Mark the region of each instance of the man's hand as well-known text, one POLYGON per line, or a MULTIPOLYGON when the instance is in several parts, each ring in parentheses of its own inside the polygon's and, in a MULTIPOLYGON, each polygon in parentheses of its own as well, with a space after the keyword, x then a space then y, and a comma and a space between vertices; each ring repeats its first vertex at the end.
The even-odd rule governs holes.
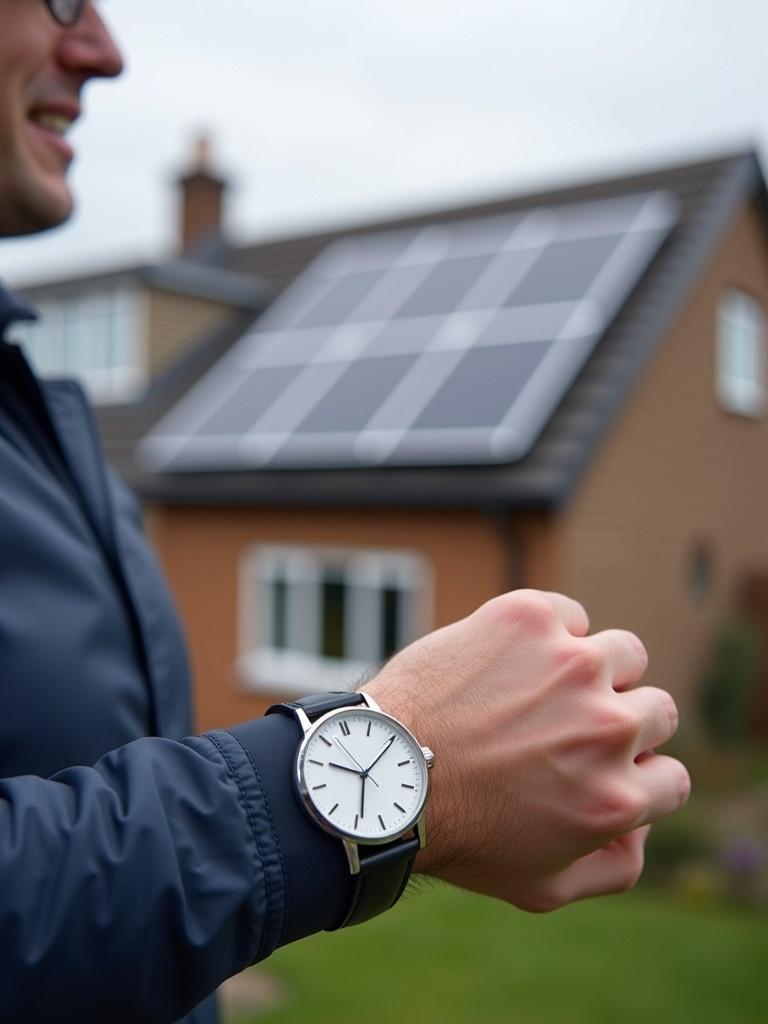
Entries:
POLYGON ((588 636, 588 616, 581 605, 563 595, 522 590, 493 599, 465 619, 422 638, 393 658, 365 688, 386 711, 403 721, 436 755, 427 815, 427 845, 417 859, 416 870, 442 878, 463 887, 504 899, 528 911, 547 911, 587 896, 623 891, 634 885, 641 872, 648 824, 678 809, 691 791, 688 773, 680 762, 652 751, 675 734, 678 718, 674 701, 664 690, 638 685, 647 667, 647 653, 637 636, 614 629, 588 636))

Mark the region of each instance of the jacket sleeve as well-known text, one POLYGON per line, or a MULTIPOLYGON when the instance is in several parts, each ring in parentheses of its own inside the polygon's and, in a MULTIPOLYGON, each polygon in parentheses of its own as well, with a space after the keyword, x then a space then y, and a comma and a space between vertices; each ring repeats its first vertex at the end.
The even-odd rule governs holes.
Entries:
POLYGON ((297 741, 296 726, 284 716, 274 716, 183 741, 140 739, 106 755, 92 768, 70 768, 47 780, 24 776, 0 782, 0 1021, 18 1023, 48 1020, 131 1022, 173 1022, 184 1015, 229 976, 270 954, 278 945, 328 927, 341 917, 349 882, 341 846, 310 823, 294 799, 290 778, 297 741))

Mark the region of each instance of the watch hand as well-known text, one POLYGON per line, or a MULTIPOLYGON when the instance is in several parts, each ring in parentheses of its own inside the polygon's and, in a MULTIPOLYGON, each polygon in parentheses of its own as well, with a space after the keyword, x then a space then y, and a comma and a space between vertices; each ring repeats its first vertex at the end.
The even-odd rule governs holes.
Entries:
POLYGON ((358 775, 362 777, 364 773, 363 772, 351 767, 332 762, 329 762, 329 766, 350 772, 358 775))
MULTIPOLYGON (((352 760, 359 770, 360 775, 364 778, 367 774, 367 770, 362 768, 360 764, 335 735, 333 739, 346 755, 352 760)), ((378 788, 379 788, 378 783, 371 779, 378 788)))
POLYGON ((364 817, 364 812, 365 790, 365 786, 367 775, 363 773, 362 777, 361 796, 361 806, 360 815, 361 821, 364 817))
POLYGON ((352 760, 361 774, 365 774, 365 770, 354 757, 346 748, 336 736, 334 736, 333 739, 344 753, 352 760))
POLYGON ((370 771, 378 761, 386 752, 394 741, 395 737, 393 734, 385 743, 366 770, 366 774, 370 772, 370 771))

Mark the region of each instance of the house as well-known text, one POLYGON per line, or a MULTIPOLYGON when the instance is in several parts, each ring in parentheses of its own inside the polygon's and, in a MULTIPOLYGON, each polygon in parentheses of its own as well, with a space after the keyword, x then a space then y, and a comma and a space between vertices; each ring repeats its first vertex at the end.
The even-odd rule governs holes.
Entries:
POLYGON ((768 288, 768 195, 758 160, 750 151, 606 180, 243 247, 213 246, 195 272, 246 277, 275 296, 262 313, 258 303, 215 328, 156 384, 107 435, 108 448, 147 503, 151 528, 187 628, 196 676, 199 725, 208 728, 252 716, 276 698, 349 684, 409 639, 466 614, 494 594, 520 586, 562 590, 585 602, 595 630, 621 625, 642 635, 652 657, 648 681, 669 688, 688 711, 714 636, 745 590, 763 592, 768 577, 766 363, 768 288), (147 430, 131 458, 128 443, 147 430))

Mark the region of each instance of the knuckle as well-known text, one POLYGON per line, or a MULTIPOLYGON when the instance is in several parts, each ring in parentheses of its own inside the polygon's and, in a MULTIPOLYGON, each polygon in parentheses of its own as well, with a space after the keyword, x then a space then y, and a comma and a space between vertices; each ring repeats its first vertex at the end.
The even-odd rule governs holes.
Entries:
POLYGON ((585 815, 586 822, 591 831, 600 836, 615 836, 631 830, 643 816, 646 808, 646 801, 640 792, 627 784, 615 783, 605 783, 596 789, 588 803, 585 815))
POLYGON ((624 747, 634 742, 640 733, 642 726, 642 721, 638 712, 632 708, 622 706, 617 703, 610 703, 606 702, 593 711, 595 736, 599 743, 613 747, 624 747))
POLYGON ((561 661, 569 679, 578 684, 593 684, 604 675, 606 667, 605 656, 601 650, 588 642, 572 642, 563 648, 561 654, 561 661))
POLYGON ((493 599, 492 604, 503 623, 509 626, 516 626, 528 632, 543 632, 550 628, 554 620, 554 611, 551 604, 542 593, 531 590, 518 590, 493 599))

